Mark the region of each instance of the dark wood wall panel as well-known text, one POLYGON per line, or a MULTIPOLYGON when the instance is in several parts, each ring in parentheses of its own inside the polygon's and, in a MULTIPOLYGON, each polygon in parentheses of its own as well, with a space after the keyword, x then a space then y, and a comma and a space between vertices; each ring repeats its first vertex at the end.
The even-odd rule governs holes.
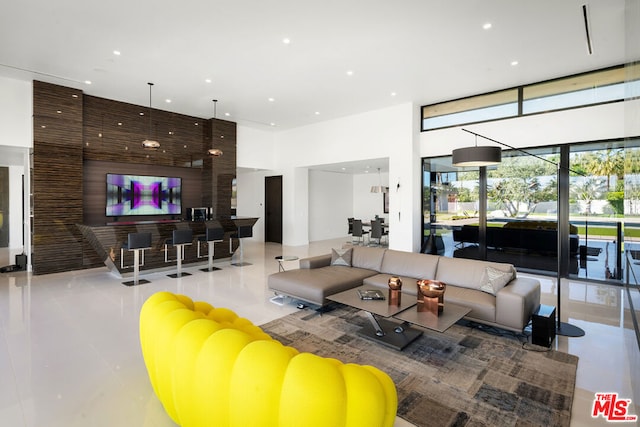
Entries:
POLYGON ((33 209, 32 264, 35 275, 79 269, 83 265, 82 246, 82 236, 76 225, 82 222, 83 213, 82 190, 83 163, 82 154, 82 98, 76 90, 43 83, 34 82, 34 141, 33 164, 33 209))
MULTIPOLYGON (((136 164, 85 160, 84 165, 83 190, 84 208, 84 225, 98 225, 117 220, 114 217, 105 217, 106 197, 106 177, 107 173, 180 177, 182 181, 182 202, 183 210, 182 215, 174 218, 170 216, 165 216, 160 219, 180 219, 185 217, 185 208, 190 207, 196 207, 203 206, 202 197, 202 170, 200 169, 136 164)), ((141 221, 159 219, 158 216, 136 216, 135 220, 141 221)))
POLYGON ((154 109, 151 113, 151 137, 161 143, 160 150, 149 151, 142 148, 141 142, 149 137, 149 108, 83 94, 80 90, 34 81, 34 150, 33 189, 34 199, 33 244, 34 251, 32 261, 35 274, 39 274, 102 266, 102 260, 78 230, 77 224, 97 225, 111 220, 105 216, 106 172, 151 175, 178 176, 183 177, 183 207, 196 206, 213 206, 215 216, 227 216, 236 212, 231 211, 232 182, 236 174, 236 123, 217 119, 205 119, 154 109), (211 147, 223 149, 223 156, 215 158, 209 157, 206 152, 211 147))
POLYGON ((206 119, 199 118, 153 109, 151 113, 151 135, 149 135, 149 108, 85 95, 84 112, 84 158, 90 160, 102 160, 143 164, 202 168, 202 162, 206 154, 204 136, 206 119), (153 151, 142 148, 141 143, 150 136, 161 144, 160 149, 153 151))
POLYGON ((233 180, 236 176, 236 137, 237 127, 236 123, 222 120, 211 120, 211 147, 221 149, 224 154, 219 157, 213 157, 208 159, 211 163, 210 170, 212 171, 211 182, 211 196, 212 204, 215 208, 216 215, 223 216, 234 214, 231 209, 232 189, 232 184, 233 180))

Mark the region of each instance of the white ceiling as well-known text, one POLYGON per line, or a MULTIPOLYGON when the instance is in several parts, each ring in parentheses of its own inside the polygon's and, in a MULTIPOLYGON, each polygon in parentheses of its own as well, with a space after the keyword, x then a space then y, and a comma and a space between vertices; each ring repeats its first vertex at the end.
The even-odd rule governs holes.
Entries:
POLYGON ((154 82, 152 107, 205 118, 212 117, 216 98, 216 116, 254 127, 281 130, 408 102, 422 105, 629 62, 630 53, 625 50, 625 0, 312 0, 195 0, 185 1, 147 0, 24 0, 16 1, 2 0, 0 11, 0 75, 25 80, 36 79, 84 90, 86 94, 143 105, 150 103, 147 82, 154 82), (587 52, 582 6, 587 1, 594 53, 587 52), (493 25, 489 30, 482 29, 485 22, 493 25))

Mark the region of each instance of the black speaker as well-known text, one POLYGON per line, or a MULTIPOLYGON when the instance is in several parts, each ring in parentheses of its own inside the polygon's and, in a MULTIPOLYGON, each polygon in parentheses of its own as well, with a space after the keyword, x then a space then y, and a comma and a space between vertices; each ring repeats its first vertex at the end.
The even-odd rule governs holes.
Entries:
POLYGON ((547 347, 551 347, 556 335, 556 309, 554 306, 540 305, 536 311, 532 315, 532 344, 547 347))
POLYGON ((25 254, 16 254, 15 257, 15 263, 17 266, 19 270, 26 270, 27 262, 27 255, 25 254))

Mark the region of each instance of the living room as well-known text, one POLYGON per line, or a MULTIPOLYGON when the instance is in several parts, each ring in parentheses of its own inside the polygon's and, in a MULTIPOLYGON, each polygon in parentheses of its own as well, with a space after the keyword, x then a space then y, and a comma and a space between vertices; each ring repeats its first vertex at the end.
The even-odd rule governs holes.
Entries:
MULTIPOLYGON (((197 293, 185 282, 162 282, 161 287, 177 291, 192 292, 205 299, 219 296, 217 286, 226 288, 225 303, 235 306, 234 297, 255 296, 268 312, 272 309, 262 288, 267 274, 278 268, 269 261, 284 251, 299 254, 316 253, 315 244, 325 250, 347 240, 347 216, 386 215, 390 230, 389 248, 417 253, 423 244, 424 213, 421 203, 423 188, 421 159, 449 155, 453 149, 473 145, 474 141, 457 126, 421 133, 420 106, 512 86, 635 61, 635 25, 620 29, 612 57, 604 57, 601 50, 581 67, 561 66, 553 70, 549 65, 547 47, 539 50, 537 64, 546 64, 533 81, 530 75, 507 64, 498 71, 505 81, 488 86, 480 84, 487 74, 471 77, 472 69, 458 75, 457 80, 465 84, 455 91, 418 100, 386 87, 380 89, 390 101, 377 100, 345 111, 337 100, 328 99, 319 110, 309 110, 308 116, 288 126, 260 117, 257 126, 248 108, 223 117, 237 122, 237 211, 239 215, 265 218, 265 177, 283 176, 283 241, 279 250, 264 242, 265 224, 260 220, 256 223, 246 256, 261 260, 261 268, 240 270, 224 279, 196 279, 197 293), (387 165, 379 175, 375 167, 367 173, 343 173, 329 170, 335 165, 357 163, 363 167, 375 161, 387 165), (389 188, 389 214, 382 213, 382 194, 369 194, 368 188, 380 181, 389 188), (252 280, 261 285, 256 288, 232 289, 232 282, 247 288, 252 280)), ((640 134, 640 121, 636 120, 640 100, 633 98, 624 101, 544 114, 473 124, 474 131, 522 148, 636 137, 640 134)), ((8 96, 0 100, 0 112, 6 132, 0 141, 3 165, 10 167, 12 184, 28 173, 33 136, 32 80, 51 78, 55 84, 78 87, 88 94, 100 87, 98 79, 90 86, 27 71, 27 65, 17 64, 18 69, 4 66, 0 87, 8 96)), ((591 320, 591 314, 573 308, 575 292, 587 294, 605 289, 617 296, 617 309, 628 311, 621 285, 580 283, 570 285, 563 294, 568 300, 564 319, 591 320)), ((22 287, 32 279, 3 276, 8 306, 14 307, 15 298, 23 298, 22 287)), ((612 11, 600 1, 593 7, 614 16, 613 22, 637 19, 637 2, 627 2, 627 9, 619 7, 612 11)), ((21 199, 12 199, 11 232, 17 240, 9 247, 22 250, 20 211, 21 199)), ((560 341, 559 350, 572 352, 593 342, 577 338, 560 341)), ((200 117, 213 117, 211 98, 208 93, 197 98, 200 117)), ((630 365, 637 361, 631 353, 626 358, 629 345, 621 340, 614 344, 616 358, 621 357, 630 365)), ((129 91, 143 92, 135 104, 146 105, 146 79, 127 87, 129 91)), ((555 304, 553 279, 543 276, 547 304, 555 304)), ((75 274, 99 281, 88 272, 68 273, 56 284, 73 285, 75 274)), ((273 101, 256 90, 272 110, 280 108, 278 102, 297 103, 275 95, 273 101)), ((621 382, 632 382, 635 395, 620 396, 638 401, 636 379, 617 377, 621 382)), ((340 76, 353 81, 366 70, 366 62, 351 75, 340 76)), ((476 55, 453 66, 457 71, 474 63, 476 55)), ((587 334, 603 338, 608 332, 597 335, 600 324, 596 321, 587 334)), ((344 84, 339 90, 354 98, 356 90, 344 84)), ((584 409, 594 397, 582 395, 584 409)), ((30 253, 31 241, 24 241, 24 252, 30 253)), ((223 113, 227 100, 221 97, 219 108, 223 113)), ((613 350, 609 348, 600 353, 603 358, 613 350)), ((601 325, 610 326, 611 320, 604 320, 601 325)), ((153 419, 160 416, 154 407, 153 419)), ((5 263, 12 263, 12 252, 5 263)), ((256 76, 244 74, 248 81, 256 76)), ((619 393, 627 393, 626 384, 619 393)), ((127 303, 125 309, 136 309, 127 303)), ((625 318, 616 321, 625 325, 625 318)), ((592 376, 585 381, 597 381, 592 376)), ((118 61, 111 58, 103 62, 118 61)))

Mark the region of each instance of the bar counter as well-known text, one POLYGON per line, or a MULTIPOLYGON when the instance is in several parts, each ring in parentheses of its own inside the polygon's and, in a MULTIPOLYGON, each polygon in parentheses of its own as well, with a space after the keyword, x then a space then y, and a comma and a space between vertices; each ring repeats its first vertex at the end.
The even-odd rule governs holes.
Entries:
MULTIPOLYGON (((124 254, 124 263, 125 269, 121 268, 121 246, 128 241, 128 233, 148 232, 152 234, 152 247, 144 252, 144 265, 140 266, 140 271, 176 269, 176 248, 168 245, 169 257, 173 262, 165 262, 165 241, 172 238, 173 229, 191 229, 193 233, 193 244, 185 246, 183 265, 206 262, 207 246, 206 242, 202 243, 201 252, 202 258, 197 258, 198 236, 205 234, 208 225, 216 225, 215 221, 200 221, 160 220, 158 221, 134 221, 111 223, 100 225, 77 225, 83 235, 84 239, 88 242, 111 272, 122 277, 127 277, 133 275, 133 254, 125 249, 124 254)), ((259 218, 251 217, 237 217, 233 216, 215 219, 225 230, 224 241, 215 244, 215 259, 230 258, 238 247, 238 240, 234 239, 232 243, 232 252, 228 251, 230 236, 237 232, 237 228, 242 225, 248 225, 253 226, 259 218)))

